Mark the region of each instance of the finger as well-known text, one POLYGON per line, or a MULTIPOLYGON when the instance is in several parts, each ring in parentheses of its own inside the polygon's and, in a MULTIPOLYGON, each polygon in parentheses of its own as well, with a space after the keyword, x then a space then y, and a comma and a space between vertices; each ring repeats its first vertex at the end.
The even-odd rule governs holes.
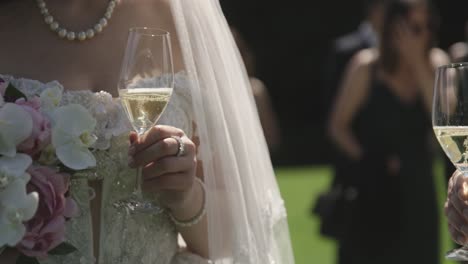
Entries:
POLYGON ((192 136, 192 141, 198 149, 199 145, 200 147, 200 138, 198 136, 194 136, 193 138, 192 136))
POLYGON ((465 202, 468 201, 468 177, 465 177, 461 175, 462 176, 458 176, 455 182, 455 188, 456 189, 452 190, 452 193, 456 192, 458 194, 458 198, 465 202))
POLYGON ((170 138, 165 138, 148 147, 133 155, 133 156, 129 165, 131 167, 145 166, 150 163, 161 159, 169 156, 173 156, 177 154, 179 145, 177 140, 169 137, 170 138))
POLYGON ((450 199, 448 199, 447 204, 447 216, 451 210, 455 210, 465 222, 468 222, 468 206, 467 202, 460 199, 459 198, 455 193, 452 193, 452 195, 450 195, 450 199))
POLYGON ((447 218, 448 216, 449 210, 450 208, 449 201, 448 198, 444 204, 444 214, 447 218))
POLYGON ((463 216, 458 213, 458 211, 450 207, 450 203, 449 205, 448 214, 447 219, 449 223, 450 224, 459 231, 461 231, 462 228, 466 223, 463 216))
POLYGON ((460 200, 460 196, 458 192, 452 192, 449 196, 449 204, 447 204, 455 209, 460 215, 464 215, 464 213, 463 213, 468 207, 468 206, 461 198, 460 200))
POLYGON ((449 184, 449 188, 447 198, 448 196, 448 207, 452 206, 456 210, 457 210, 459 214, 465 216, 468 220, 468 213, 467 190, 468 188, 466 183, 466 179, 458 174, 454 174, 451 178, 449 184))
POLYGON ((451 236, 452 240, 454 240, 457 244, 462 245, 464 245, 466 242, 466 238, 464 234, 459 231, 451 225, 449 223, 449 232, 451 236))
POLYGON ((190 174, 182 173, 175 173, 171 174, 166 174, 160 177, 154 178, 150 180, 145 181, 145 184, 143 184, 142 188, 145 192, 154 193, 165 191, 182 191, 189 190, 192 186, 194 182, 194 177, 187 176, 190 174))
POLYGON ((131 133, 130 131, 129 138, 130 144, 132 145, 138 141, 138 134, 136 132, 132 131, 131 133))
MULTIPOLYGON (((132 167, 145 166, 152 162, 156 162, 162 159, 177 155, 179 151, 179 143, 176 139, 172 138, 166 138, 137 153, 129 159, 129 166, 132 167)), ((181 138, 184 148, 184 152, 183 156, 194 156, 196 152, 196 148, 194 143, 185 136, 181 138)))
POLYGON ((458 177, 458 174, 456 170, 451 177, 450 177, 448 185, 448 191, 447 191, 449 195, 451 193, 453 189, 454 183, 455 182, 457 177, 458 177))
POLYGON ((193 135, 196 135, 197 129, 198 127, 196 122, 194 121, 192 121, 192 129, 193 135))
POLYGON ((130 145, 128 151, 129 159, 129 165, 132 160, 131 156, 133 156, 135 154, 136 150, 136 145, 138 141, 138 135, 137 133, 132 131, 129 135, 129 139, 130 145))
POLYGON ((457 171, 455 171, 452 176, 449 180, 448 187, 447 196, 450 197, 452 196, 455 191, 456 193, 455 187, 456 189, 456 183, 458 180, 459 175, 460 177, 460 173, 457 171))
POLYGON ((196 159, 186 156, 188 157, 173 157, 162 159, 156 162, 154 162, 147 166, 143 170, 143 178, 145 181, 160 177, 166 174, 189 172, 196 169, 196 159))
POLYGON ((165 138, 168 138, 172 136, 178 136, 182 138, 184 136, 184 132, 181 130, 177 128, 170 126, 160 125, 158 125, 153 127, 140 137, 137 144, 135 144, 135 151, 136 153, 144 149, 145 149, 159 141, 165 138))

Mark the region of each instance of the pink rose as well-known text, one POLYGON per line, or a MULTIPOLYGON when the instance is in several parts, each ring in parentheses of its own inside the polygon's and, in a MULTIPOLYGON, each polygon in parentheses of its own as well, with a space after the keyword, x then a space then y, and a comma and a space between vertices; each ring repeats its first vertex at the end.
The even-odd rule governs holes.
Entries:
POLYGON ((31 135, 17 147, 18 151, 29 155, 33 157, 46 147, 51 141, 51 125, 48 119, 39 111, 40 107, 40 101, 38 97, 35 97, 27 101, 22 98, 17 100, 15 104, 22 106, 24 110, 28 112, 32 118, 33 122, 33 127, 31 135))
POLYGON ((39 195, 39 205, 35 216, 26 223, 26 234, 21 242, 17 245, 17 249, 22 253, 31 257, 46 258, 49 251, 53 249, 65 240, 65 224, 66 218, 70 218, 76 215, 78 211, 76 203, 70 198, 65 196, 69 188, 69 175, 57 172, 48 167, 40 166, 33 166, 27 171, 31 176, 31 180, 27 186, 28 192, 37 192, 39 195))

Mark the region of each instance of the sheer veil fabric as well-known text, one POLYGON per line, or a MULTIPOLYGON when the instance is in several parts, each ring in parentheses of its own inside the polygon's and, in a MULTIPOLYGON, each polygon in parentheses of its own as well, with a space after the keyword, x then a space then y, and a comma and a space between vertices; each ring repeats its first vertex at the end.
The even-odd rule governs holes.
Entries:
POLYGON ((181 49, 186 73, 190 82, 193 111, 193 117, 201 143, 198 156, 203 165, 204 179, 207 189, 207 216, 210 259, 215 263, 270 264, 294 264, 287 222, 286 211, 277 184, 268 151, 254 103, 249 81, 239 53, 236 47, 218 0, 171 0, 170 3, 181 49))

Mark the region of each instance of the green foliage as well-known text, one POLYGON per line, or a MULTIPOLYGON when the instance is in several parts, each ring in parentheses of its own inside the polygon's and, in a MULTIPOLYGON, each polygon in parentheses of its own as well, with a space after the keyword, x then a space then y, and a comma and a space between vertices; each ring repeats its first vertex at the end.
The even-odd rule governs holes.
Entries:
POLYGON ((22 255, 17 259, 16 264, 40 264, 36 258, 29 257, 24 255, 22 255))
POLYGON ((51 255, 66 255, 71 253, 77 250, 74 246, 68 243, 64 242, 62 243, 53 249, 48 253, 51 255))
POLYGON ((27 97, 19 90, 10 83, 7 87, 5 91, 4 98, 6 102, 14 102, 19 99, 22 98, 23 98, 27 101, 27 97))

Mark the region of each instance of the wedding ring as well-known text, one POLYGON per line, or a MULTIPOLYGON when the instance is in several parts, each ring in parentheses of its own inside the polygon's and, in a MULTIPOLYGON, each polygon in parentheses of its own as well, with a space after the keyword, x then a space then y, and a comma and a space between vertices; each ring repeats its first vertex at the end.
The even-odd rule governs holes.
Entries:
POLYGON ((171 136, 171 138, 175 139, 177 141, 178 145, 178 150, 176 154, 175 155, 176 157, 180 157, 180 156, 184 155, 185 151, 185 145, 182 140, 181 137, 177 136, 171 136))

